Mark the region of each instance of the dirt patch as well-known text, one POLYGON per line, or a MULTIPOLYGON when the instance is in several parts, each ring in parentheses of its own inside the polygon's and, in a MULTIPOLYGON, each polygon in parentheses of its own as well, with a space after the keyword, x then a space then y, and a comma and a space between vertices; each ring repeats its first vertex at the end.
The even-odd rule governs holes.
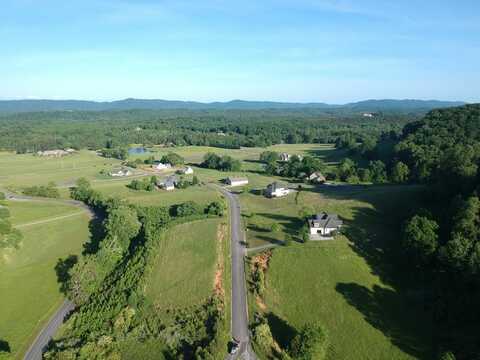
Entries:
MULTIPOLYGON (((262 286, 264 289, 265 283, 265 274, 268 268, 269 262, 272 255, 272 251, 268 250, 257 255, 252 258, 251 265, 251 270, 253 274, 257 273, 258 278, 258 272, 262 272, 261 277, 262 280, 258 279, 258 280, 263 282, 262 286)), ((260 310, 265 312, 267 308, 263 298, 256 292, 255 299, 257 305, 260 310)))
POLYGON ((258 268, 265 272, 268 268, 269 261, 272 255, 272 251, 271 250, 267 250, 267 251, 261 253, 257 255, 252 258, 252 270, 255 270, 255 268, 258 268))

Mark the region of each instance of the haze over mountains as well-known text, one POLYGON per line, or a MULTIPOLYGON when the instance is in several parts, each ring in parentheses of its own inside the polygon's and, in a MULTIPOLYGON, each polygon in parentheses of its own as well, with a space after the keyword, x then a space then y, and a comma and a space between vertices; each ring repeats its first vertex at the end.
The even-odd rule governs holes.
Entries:
POLYGON ((387 99, 377 100, 367 100, 340 105, 323 103, 308 103, 286 102, 233 100, 226 102, 213 102, 207 103, 191 101, 164 100, 158 99, 136 99, 131 98, 123 100, 104 102, 77 100, 0 100, 0 112, 26 112, 49 111, 103 111, 114 110, 147 109, 158 110, 167 109, 208 110, 212 109, 229 110, 251 110, 274 109, 313 109, 363 111, 373 112, 378 111, 427 111, 432 109, 464 105, 466 103, 459 101, 417 100, 412 99, 400 100, 387 99))

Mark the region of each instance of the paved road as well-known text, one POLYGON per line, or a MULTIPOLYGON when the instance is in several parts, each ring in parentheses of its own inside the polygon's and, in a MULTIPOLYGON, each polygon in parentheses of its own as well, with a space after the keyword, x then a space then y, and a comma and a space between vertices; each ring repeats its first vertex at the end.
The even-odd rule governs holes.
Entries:
POLYGON ((69 300, 65 300, 61 307, 59 308, 49 321, 47 325, 43 328, 24 356, 24 360, 41 360, 43 351, 58 329, 62 324, 65 317, 74 309, 74 305, 69 300))
POLYGON ((240 347, 236 354, 227 356, 226 359, 235 359, 239 358, 246 359, 256 359, 250 344, 248 325, 248 315, 244 257, 246 253, 245 240, 244 232, 241 224, 240 211, 240 204, 237 196, 222 188, 221 190, 228 200, 230 209, 231 233, 231 247, 232 269, 232 320, 231 329, 232 337, 240 342, 240 347))

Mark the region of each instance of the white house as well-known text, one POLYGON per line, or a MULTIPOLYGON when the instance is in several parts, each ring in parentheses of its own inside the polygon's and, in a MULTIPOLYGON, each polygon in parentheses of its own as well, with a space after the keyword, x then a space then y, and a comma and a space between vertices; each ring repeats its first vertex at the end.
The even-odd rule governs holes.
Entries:
POLYGON ((362 113, 363 117, 367 117, 372 118, 374 117, 374 114, 372 113, 363 113, 363 115, 362 113))
POLYGON ((192 174, 194 173, 193 169, 189 166, 187 167, 186 167, 180 170, 180 173, 183 174, 187 175, 192 174))
POLYGON ((247 185, 248 183, 248 179, 246 178, 236 178, 230 177, 226 179, 226 184, 230 186, 240 186, 247 185))
POLYGON ((152 165, 152 169, 153 168, 157 170, 164 170, 171 169, 172 165, 168 163, 163 163, 159 162, 152 165))
POLYGON ((282 185, 277 182, 275 182, 268 185, 265 191, 265 195, 272 198, 275 197, 281 197, 285 196, 289 194, 291 190, 285 186, 282 185))
POLYGON ((130 170, 126 169, 121 169, 117 171, 113 171, 109 173, 110 176, 115 177, 119 177, 130 176, 132 174, 130 170))
POLYGON ((343 224, 343 220, 339 219, 337 214, 328 214, 324 212, 313 216, 308 222, 310 233, 310 237, 313 238, 318 235, 323 236, 329 236, 333 235, 332 233, 340 229, 343 224))

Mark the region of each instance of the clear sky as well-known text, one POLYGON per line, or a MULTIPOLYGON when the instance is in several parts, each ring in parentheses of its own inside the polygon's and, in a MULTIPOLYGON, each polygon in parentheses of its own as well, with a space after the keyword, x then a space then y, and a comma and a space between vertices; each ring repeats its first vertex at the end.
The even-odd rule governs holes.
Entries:
POLYGON ((209 101, 237 99, 341 103, 372 98, 407 98, 480 101, 480 0, 248 0, 238 1, 205 0, 0 0, 0 99, 32 98, 112 100, 130 97, 209 101))

